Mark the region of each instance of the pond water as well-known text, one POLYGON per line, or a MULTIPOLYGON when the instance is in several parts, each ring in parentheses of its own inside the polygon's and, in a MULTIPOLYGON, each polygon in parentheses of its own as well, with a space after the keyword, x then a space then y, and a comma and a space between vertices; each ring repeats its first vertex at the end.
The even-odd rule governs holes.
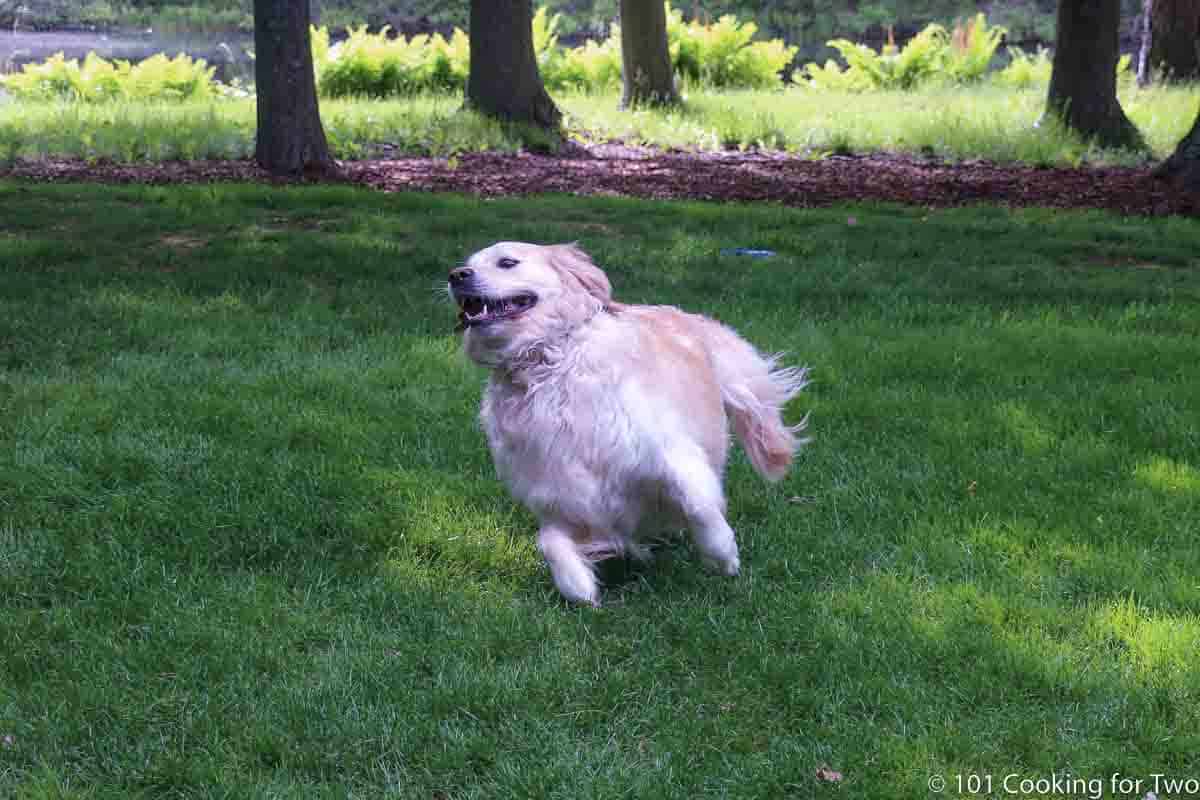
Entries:
POLYGON ((56 53, 62 52, 69 59, 82 59, 91 51, 108 60, 121 59, 136 63, 160 52, 172 57, 182 53, 203 60, 216 69, 215 77, 226 83, 236 78, 252 82, 254 63, 249 54, 253 47, 253 35, 233 33, 219 35, 205 34, 158 35, 152 31, 123 33, 3 31, 0 35, 0 74, 18 71, 23 64, 42 61, 56 53))

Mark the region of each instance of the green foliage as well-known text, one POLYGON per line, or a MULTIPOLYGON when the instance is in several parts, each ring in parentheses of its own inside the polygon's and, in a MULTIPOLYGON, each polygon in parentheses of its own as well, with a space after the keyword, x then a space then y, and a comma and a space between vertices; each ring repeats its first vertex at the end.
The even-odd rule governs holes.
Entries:
POLYGON ((926 83, 939 74, 949 42, 949 36, 941 25, 930 25, 920 32, 900 50, 890 43, 877 52, 868 46, 843 39, 831 40, 828 44, 839 52, 847 63, 847 70, 861 75, 872 90, 911 90, 926 83))
MULTIPOLYGON (((990 75, 990 81, 998 85, 1014 89, 1040 88, 1048 85, 1052 76, 1053 64, 1050 52, 1043 48, 1031 55, 1017 47, 1010 47, 1008 51, 1011 59, 1008 65, 990 75)), ((1131 56, 1127 54, 1120 57, 1116 66, 1118 84, 1123 88, 1129 88, 1133 84, 1135 77, 1131 69, 1131 56)))
POLYGON ((391 37, 388 26, 372 34, 362 25, 349 31, 348 39, 330 47, 328 29, 312 29, 314 64, 319 92, 325 97, 367 97, 378 98, 410 95, 430 91, 461 91, 469 70, 469 48, 466 34, 456 28, 449 41, 439 34, 391 37))
POLYGON ((132 9, 117 3, 118 10, 116 23, 152 29, 159 31, 176 31, 181 32, 206 31, 253 30, 253 13, 249 3, 221 7, 207 3, 201 5, 167 5, 138 9, 132 9))
POLYGON ((805 65, 793 75, 794 82, 799 86, 822 91, 849 92, 865 92, 872 88, 872 81, 861 70, 844 69, 833 59, 829 59, 822 65, 812 62, 805 65))
MULTIPOLYGON (((852 4, 844 0, 805 0, 801 2, 779 2, 775 0, 702 0, 686 3, 688 13, 707 20, 730 14, 755 21, 768 38, 780 37, 814 55, 828 38, 857 38, 874 26, 901 25, 914 30, 931 21, 952 19, 975 12, 980 5, 972 0, 877 0, 852 4)), ((251 0, 0 0, 0 28, 16 26, 27 29, 94 26, 188 32, 253 31, 251 0)), ((320 0, 320 19, 313 21, 339 31, 368 22, 374 27, 418 20, 443 28, 468 27, 468 3, 433 0, 320 0)), ((989 16, 1010 29, 1017 40, 1052 42, 1054 33, 1053 3, 1042 0, 1001 0, 987 4, 989 16)), ((602 34, 618 14, 617 0, 537 0, 536 5, 562 17, 558 32, 575 37, 602 34)), ((1140 9, 1139 0, 1123 0, 1125 14, 1130 15, 1140 9)))
POLYGON ((884 65, 890 67, 891 84, 878 88, 891 88, 910 89, 928 82, 937 77, 942 67, 949 44, 949 35, 942 26, 933 24, 928 26, 915 36, 897 53, 894 46, 885 49, 884 65))
POLYGON ((535 56, 540 65, 557 49, 558 37, 557 30, 561 20, 561 14, 549 15, 546 6, 537 8, 531 23, 532 37, 535 56))
POLYGON ((964 25, 957 25, 952 33, 939 24, 929 24, 900 49, 891 40, 878 52, 866 45, 843 39, 832 40, 827 43, 841 54, 847 65, 843 71, 834 61, 827 61, 824 67, 809 63, 795 73, 795 81, 812 89, 848 91, 891 90, 910 91, 932 83, 966 84, 980 80, 987 70, 997 48, 1005 35, 1005 28, 988 26, 985 15, 979 14, 964 25))
POLYGON ((558 47, 558 30, 562 20, 562 14, 549 15, 547 7, 541 6, 533 18, 533 42, 541 76, 546 87, 552 91, 605 92, 620 85, 622 72, 622 60, 619 25, 611 24, 609 37, 601 42, 589 39, 581 46, 567 49, 558 47))
POLYGON ((1132 67, 1132 54, 1124 54, 1119 57, 1116 67, 1116 75, 1119 86, 1126 87, 1134 85, 1136 81, 1136 75, 1132 67))
POLYGON ((547 60, 542 70, 542 77, 548 89, 554 91, 569 90, 591 92, 610 91, 622 83, 622 58, 619 27, 613 24, 610 36, 601 42, 589 39, 582 46, 556 51, 556 56, 547 60))
POLYGON ((141 0, 0 0, 0 25, 20 29, 46 30, 59 28, 76 29, 95 29, 144 30, 149 28, 156 32, 209 32, 238 30, 253 31, 252 3, 248 0, 167 0, 148 2, 141 0))
POLYGON ((1048 85, 1052 70, 1052 62, 1049 52, 1042 47, 1035 54, 1030 54, 1018 47, 1009 47, 1008 52, 1011 60, 1004 68, 992 74, 991 81, 1001 86, 1016 89, 1024 89, 1044 86, 1048 85))
POLYGON ((102 102, 127 99, 138 100, 203 100, 214 95, 213 69, 202 60, 195 60, 183 53, 171 59, 160 53, 134 65, 122 60, 108 61, 91 52, 82 63, 75 59, 67 59, 59 52, 44 62, 24 65, 21 72, 0 78, 0 84, 18 98, 33 100, 67 99, 88 102, 102 102))
POLYGON ((667 7, 668 41, 676 73, 687 83, 714 88, 770 88, 779 84, 781 72, 794 58, 798 48, 786 46, 782 40, 752 41, 759 28, 752 22, 741 22, 733 15, 723 15, 714 23, 706 25, 697 20, 684 23, 682 11, 671 8, 668 2, 667 7))
POLYGON ((989 26, 985 14, 979 13, 964 24, 956 25, 951 37, 950 45, 945 54, 944 69, 946 75, 952 82, 962 84, 974 82, 982 79, 988 70, 995 53, 1007 33, 1005 28, 997 26, 989 26))
MULTIPOLYGON (((313 48, 320 92, 327 97, 379 97, 402 96, 425 91, 460 91, 469 70, 469 43, 467 35, 457 28, 449 41, 439 36, 390 37, 388 28, 369 34, 365 25, 350 29, 348 39, 330 47, 328 29, 313 29, 313 48)), ((708 25, 696 21, 684 22, 682 12, 668 7, 668 37, 675 70, 690 85, 712 88, 770 88, 780 85, 780 73, 795 56, 796 48, 786 46, 781 40, 753 41, 758 26, 727 15, 708 25)), ((561 48, 558 43, 562 16, 541 6, 533 17, 532 30, 535 54, 543 81, 548 89, 605 92, 620 84, 622 65, 619 25, 612 24, 608 38, 601 42, 589 40, 577 48, 561 48)))
POLYGON ((432 65, 430 71, 432 85, 451 89, 455 91, 461 91, 465 85, 469 71, 469 40, 467 34, 459 28, 455 28, 449 40, 436 33, 430 38, 433 51, 432 65))

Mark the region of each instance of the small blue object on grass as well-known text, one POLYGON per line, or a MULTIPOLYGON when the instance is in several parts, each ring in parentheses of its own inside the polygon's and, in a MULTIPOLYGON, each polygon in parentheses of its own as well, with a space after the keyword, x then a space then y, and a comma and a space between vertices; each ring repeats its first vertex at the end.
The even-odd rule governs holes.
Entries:
POLYGON ((729 249, 722 249, 719 254, 723 255, 744 256, 755 258, 768 258, 776 255, 775 251, 763 249, 741 248, 731 248, 729 249))

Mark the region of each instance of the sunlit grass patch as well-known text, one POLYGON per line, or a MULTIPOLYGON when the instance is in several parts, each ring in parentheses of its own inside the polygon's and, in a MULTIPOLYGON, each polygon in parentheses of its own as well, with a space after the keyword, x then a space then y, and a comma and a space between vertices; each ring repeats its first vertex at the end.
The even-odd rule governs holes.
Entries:
POLYGON ((1094 636, 1101 637, 1123 651, 1123 666, 1132 671, 1138 681, 1153 686, 1172 686, 1178 689, 1195 684, 1200 677, 1200 668, 1195 657, 1200 648, 1200 621, 1195 614, 1172 614, 1156 613, 1142 606, 1134 598, 1137 590, 1132 590, 1128 599, 1107 604, 1093 615, 1089 628, 1094 636))
MULTIPOLYGON (((1044 88, 1017 90, 985 85, 970 87, 936 87, 910 92, 839 93, 802 91, 699 93, 689 96, 685 110, 629 113, 617 110, 616 97, 563 97, 562 103, 574 123, 591 135, 648 144, 709 149, 763 147, 818 156, 842 152, 900 152, 958 160, 974 158, 1039 164, 1130 163, 1136 155, 1098 152, 1072 135, 1049 126, 1037 126, 1044 109, 1044 88)), ((1124 96, 1132 117, 1142 128, 1156 157, 1166 156, 1189 128, 1200 98, 1194 87, 1158 88, 1143 90, 1129 89, 1124 96)))
POLYGON ((1191 465, 1164 458, 1157 458, 1136 467, 1134 474, 1141 482, 1161 491, 1184 494, 1200 494, 1200 470, 1191 465))
POLYGON ((1048 430, 1045 423, 1033 418, 1027 408, 1010 403, 1002 403, 997 413, 1011 433, 1025 451, 1032 453, 1044 452, 1054 443, 1056 438, 1052 431, 1048 430))
MULTIPOLYGON (((1149 155, 1101 151, 1050 124, 1038 125, 1044 106, 1044 88, 1010 89, 986 84, 972 87, 936 87, 910 92, 815 92, 795 88, 766 91, 692 92, 683 108, 627 111, 619 108, 619 96, 611 93, 569 93, 555 98, 567 115, 568 134, 586 141, 615 141, 649 146, 703 150, 758 149, 784 151, 814 158, 847 153, 892 152, 952 160, 982 159, 1045 165, 1128 164, 1166 157, 1189 128, 1200 96, 1195 87, 1123 88, 1122 100, 1151 147, 1149 155)), ((252 98, 175 103, 128 101, 99 104, 71 102, 7 102, 0 105, 0 159, 9 161, 64 156, 94 160, 141 161, 247 158, 253 154, 255 114, 252 98)), ((482 150, 553 149, 553 141, 530 130, 515 129, 463 109, 460 96, 427 93, 402 100, 322 100, 321 111, 326 133, 337 158, 353 159, 408 155, 445 157, 482 150)))

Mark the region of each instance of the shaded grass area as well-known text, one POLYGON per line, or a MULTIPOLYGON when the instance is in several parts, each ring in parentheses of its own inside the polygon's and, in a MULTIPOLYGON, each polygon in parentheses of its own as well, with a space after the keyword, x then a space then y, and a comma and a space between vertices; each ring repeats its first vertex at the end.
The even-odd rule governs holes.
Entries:
MULTIPOLYGON (((1017 90, 986 86, 899 93, 842 94, 799 91, 693 92, 684 111, 620 111, 616 95, 568 95, 559 98, 571 136, 588 141, 610 141, 689 149, 757 148, 786 151, 817 158, 833 153, 884 151, 930 155, 951 160, 982 158, 999 162, 1056 165, 1144 163, 1148 155, 1098 150, 1065 131, 1035 126, 1044 108, 1045 89, 1017 90)), ((9 160, 64 156, 125 161, 251 157, 256 118, 252 99, 179 104, 127 102, 105 104, 0 102, 0 159, 9 160)), ((462 152, 547 146, 545 141, 460 109, 461 99, 454 96, 423 96, 401 101, 325 100, 321 104, 324 126, 337 157, 350 159, 386 155, 450 155, 462 152)), ((1122 103, 1151 146, 1150 159, 1162 159, 1171 152, 1194 120, 1200 93, 1195 87, 1155 87, 1123 91, 1122 103)))
POLYGON ((891 207, 810 210, 559 197, 515 200, 377 194, 348 188, 0 186, 0 265, 0 663, 0 796, 29 797, 833 797, 927 797, 930 775, 1194 776, 1200 768, 1200 556, 1194 525, 1200 510, 1199 223, 985 207, 934 212, 891 207), (732 581, 706 576, 681 540, 644 568, 611 566, 602 610, 562 606, 531 542, 533 520, 496 483, 474 416, 484 375, 461 359, 440 282, 470 250, 502 238, 579 242, 607 267, 622 300, 673 303, 720 317, 762 347, 814 367, 814 384, 787 411, 791 420, 811 411, 814 440, 782 485, 761 484, 739 453, 728 474, 731 520, 741 539, 745 574, 732 581), (719 254, 735 245, 776 249, 776 259, 744 260, 719 254), (824 764, 845 776, 838 785, 815 777, 824 764))

